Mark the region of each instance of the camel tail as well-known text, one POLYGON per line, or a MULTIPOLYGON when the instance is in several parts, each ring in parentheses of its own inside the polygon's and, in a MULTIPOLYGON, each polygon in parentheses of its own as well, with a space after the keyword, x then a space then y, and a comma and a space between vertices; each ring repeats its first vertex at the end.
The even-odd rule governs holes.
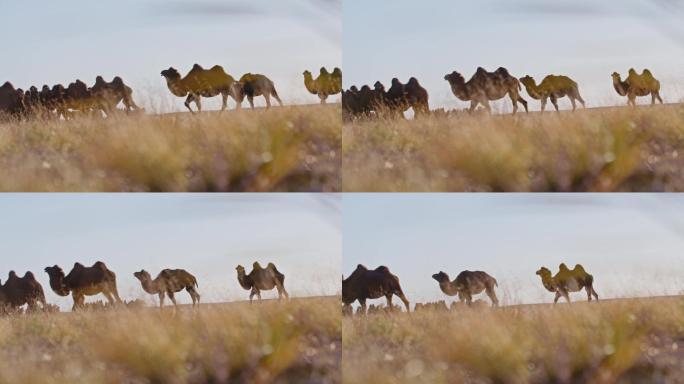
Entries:
POLYGON ((192 282, 194 287, 199 288, 198 282, 197 280, 193 275, 192 278, 192 282))

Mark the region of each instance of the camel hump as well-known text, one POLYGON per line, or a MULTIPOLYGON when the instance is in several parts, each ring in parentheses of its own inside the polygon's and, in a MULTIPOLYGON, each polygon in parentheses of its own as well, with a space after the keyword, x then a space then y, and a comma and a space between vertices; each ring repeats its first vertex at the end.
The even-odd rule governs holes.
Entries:
POLYGON ((3 84, 2 88, 9 89, 15 90, 14 89, 14 87, 11 82, 7 81, 3 84))
POLYGON ((35 280, 35 276, 34 275, 31 271, 27 271, 24 276, 24 277, 22 278, 27 279, 35 280))
POLYGON ((650 70, 646 69, 644 69, 642 73, 642 76, 650 78, 654 78, 654 77, 650 70))
POLYGON ((496 73, 498 73, 502 75, 509 76, 511 76, 510 75, 507 69, 503 67, 499 67, 498 69, 497 67, 496 73))
POLYGON ((17 275, 15 271, 13 270, 12 269, 9 273, 9 278, 17 278, 17 275))
POLYGON ((367 267, 366 267, 362 264, 358 264, 356 268, 356 270, 366 271, 368 270, 367 267))
POLYGON ((378 267, 374 270, 377 272, 389 273, 390 272, 388 268, 389 267, 383 266, 382 265, 378 267))
POLYGON ((84 265, 79 262, 75 262, 73 268, 76 269, 80 269, 85 268, 84 265))
POLYGON ((195 70, 203 70, 203 67, 200 65, 196 63, 194 63, 192 69, 195 70))
POLYGON ((581 264, 576 264, 573 270, 574 273, 579 274, 586 275, 587 273, 584 268, 581 264))

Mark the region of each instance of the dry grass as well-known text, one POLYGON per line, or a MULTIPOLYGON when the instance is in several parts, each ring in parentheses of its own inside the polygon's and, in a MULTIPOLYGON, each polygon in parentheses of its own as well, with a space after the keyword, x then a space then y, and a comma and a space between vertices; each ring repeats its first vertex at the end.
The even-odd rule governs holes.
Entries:
POLYGON ((439 114, 416 120, 367 120, 348 123, 343 126, 343 190, 348 191, 684 191, 684 108, 679 104, 652 107, 628 108, 602 108, 575 112, 484 116, 459 113, 451 115, 439 114))
POLYGON ((269 110, 218 113, 121 116, 109 119, 83 117, 68 121, 40 121, 0 123, 0 190, 9 191, 339 191, 341 187, 340 173, 341 159, 341 111, 339 105, 273 108, 269 110))
POLYGON ((684 301, 680 298, 655 298, 651 299, 631 299, 585 303, 524 306, 493 309, 486 308, 445 312, 418 312, 410 314, 378 315, 343 319, 343 381, 349 383, 371 382, 376 383, 650 383, 662 382, 675 383, 684 382, 684 366, 680 363, 684 355, 684 301))
POLYGON ((341 316, 339 312, 339 298, 296 299, 280 303, 271 301, 252 305, 245 303, 205 305, 196 313, 185 307, 175 313, 171 308, 162 312, 153 308, 56 314, 39 314, 0 318, 0 383, 254 383, 341 383, 340 367, 341 349, 341 316))

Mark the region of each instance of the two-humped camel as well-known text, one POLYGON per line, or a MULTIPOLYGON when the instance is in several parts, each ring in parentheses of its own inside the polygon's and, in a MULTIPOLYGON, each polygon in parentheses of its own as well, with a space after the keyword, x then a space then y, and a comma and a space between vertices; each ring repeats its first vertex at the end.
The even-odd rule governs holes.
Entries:
POLYGON ((662 105, 663 101, 659 93, 660 89, 660 83, 652 74, 648 69, 644 69, 640 76, 632 67, 628 72, 628 76, 625 82, 621 81, 620 73, 614 72, 612 75, 614 90, 621 96, 627 96, 628 100, 627 105, 636 106, 636 97, 651 95, 652 100, 650 104, 654 105, 657 99, 662 105))
POLYGON ((470 306, 472 302, 472 295, 481 294, 484 290, 492 302, 492 306, 498 306, 499 303, 494 289, 498 284, 495 278, 482 271, 466 271, 460 272, 454 281, 450 281, 448 274, 442 271, 431 276, 437 281, 442 292, 449 296, 454 296, 458 295, 461 302, 465 301, 470 306))
POLYGON ((528 112, 527 101, 520 96, 521 86, 517 78, 511 76, 505 68, 501 67, 494 72, 488 72, 479 66, 471 79, 466 82, 464 77, 459 73, 455 71, 443 77, 449 82, 453 94, 462 101, 471 101, 469 111, 473 112, 479 103, 491 114, 490 100, 498 100, 508 95, 513 103, 513 115, 518 111, 517 102, 521 103, 528 112))
POLYGON ((47 304, 42 286, 35 278, 32 272, 27 272, 23 277, 19 277, 14 271, 10 271, 8 278, 4 285, 0 285, 0 306, 6 306, 15 309, 19 308, 26 304, 29 311, 35 311, 38 307, 39 302, 42 306, 43 311, 47 309, 47 304))
POLYGON ((199 112, 201 112, 201 97, 213 97, 220 94, 222 97, 222 104, 221 111, 225 110, 227 106, 227 99, 230 95, 238 104, 237 109, 241 101, 236 94, 235 79, 224 71, 223 67, 216 65, 210 69, 206 70, 198 64, 194 64, 191 70, 185 77, 181 77, 180 73, 175 68, 171 67, 165 70, 161 71, 161 75, 166 79, 168 89, 176 96, 181 97, 186 97, 184 104, 190 112, 195 113, 189 105, 194 102, 199 112))
POLYGON ((519 80, 525 87, 529 96, 534 99, 541 100, 541 112, 544 112, 548 99, 550 99, 556 111, 560 111, 557 102, 559 98, 567 96, 570 100, 572 105, 572 110, 576 111, 576 101, 578 101, 585 107, 585 103, 579 92, 578 84, 567 76, 547 75, 538 86, 533 77, 527 75, 519 80))
POLYGON ((313 79, 312 73, 307 70, 303 72, 304 80, 304 84, 306 88, 310 93, 318 96, 321 104, 325 104, 328 96, 337 94, 342 91, 342 73, 340 68, 335 67, 332 73, 329 73, 325 67, 320 67, 319 76, 315 79, 313 79))
POLYGON ((177 305, 174 294, 185 289, 190 295, 193 303, 193 307, 200 305, 200 296, 197 291, 198 285, 196 278, 188 272, 182 269, 163 269, 154 280, 152 279, 150 273, 144 270, 134 273, 134 275, 141 283, 143 290, 149 294, 158 295, 160 308, 163 308, 166 295, 176 307, 177 305))
POLYGON ((85 296, 91 296, 99 294, 103 294, 107 299, 110 304, 122 303, 118 293, 115 273, 109 270, 104 263, 98 261, 91 267, 86 267, 79 263, 75 263, 73 268, 69 274, 65 276, 64 271, 57 265, 45 268, 45 272, 49 275, 51 288, 58 296, 67 296, 71 293, 74 301, 73 310, 83 308, 85 303, 85 296))
POLYGON ((593 276, 587 273, 581 265, 578 263, 572 271, 562 262, 559 266, 559 272, 553 277, 550 270, 543 266, 535 273, 541 277, 543 286, 549 291, 555 293, 554 304, 558 301, 560 297, 564 297, 569 304, 570 301, 569 292, 577 292, 585 288, 587 294, 588 300, 591 301, 593 296, 598 301, 598 295, 593 287, 593 276))
POLYGON ((409 302, 402 291, 398 277, 392 274, 386 266, 381 266, 373 270, 369 270, 364 266, 359 264, 352 274, 347 279, 343 279, 342 284, 342 300, 346 309, 354 302, 358 300, 361 306, 361 312, 365 315, 367 310, 366 303, 366 299, 375 299, 385 297, 387 301, 387 308, 393 310, 392 299, 393 294, 398 296, 405 305, 407 312, 411 312, 409 302))
POLYGON ((237 104, 237 108, 241 108, 242 102, 246 96, 251 108, 254 109, 254 97, 261 96, 265 97, 266 109, 271 107, 270 97, 275 98, 279 105, 284 106, 275 88, 274 82, 264 75, 260 74, 246 73, 240 79, 234 86, 235 92, 235 97, 237 104))
POLYGON ((268 291, 276 287, 279 301, 284 295, 289 300, 289 295, 284 286, 284 282, 285 276, 277 270, 276 266, 272 263, 268 263, 267 268, 262 268, 258 262, 254 262, 252 271, 247 275, 244 267, 240 265, 236 267, 238 282, 244 289, 250 291, 249 299, 251 303, 255 294, 260 301, 261 299, 261 291, 268 291))

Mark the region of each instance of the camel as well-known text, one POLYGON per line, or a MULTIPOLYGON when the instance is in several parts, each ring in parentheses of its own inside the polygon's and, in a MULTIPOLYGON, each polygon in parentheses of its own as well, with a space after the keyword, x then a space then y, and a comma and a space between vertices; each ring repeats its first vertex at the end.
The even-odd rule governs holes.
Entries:
POLYGON ((406 307, 407 312, 411 312, 409 302, 402 291, 398 277, 392 274, 386 266, 380 266, 374 270, 369 270, 364 266, 359 264, 352 274, 347 279, 343 279, 342 284, 342 299, 345 306, 350 306, 353 302, 358 300, 361 306, 361 310, 362 314, 366 314, 366 299, 376 299, 384 296, 387 301, 387 307, 392 309, 392 296, 395 295, 399 297, 406 307))
POLYGON ((453 282, 449 280, 448 274, 442 271, 431 276, 438 282, 442 292, 449 296, 453 296, 458 295, 461 302, 465 301, 469 307, 472 303, 472 296, 480 293, 484 291, 490 299, 493 307, 497 307, 499 303, 494 289, 498 284, 495 278, 482 271, 465 271, 460 272, 453 282))
POLYGON ((473 112, 480 103, 491 115, 491 107, 488 101, 500 99, 508 95, 513 103, 513 114, 516 114, 518 108, 517 103, 520 102, 528 113, 527 101, 523 99, 520 95, 521 88, 520 83, 515 77, 511 76, 505 68, 501 67, 494 72, 488 72, 479 66, 471 79, 466 82, 464 77, 459 73, 455 71, 443 77, 449 82, 453 94, 462 101, 471 101, 469 111, 473 112))
POLYGON ((620 75, 616 72, 612 73, 613 85, 617 93, 621 96, 627 96, 628 100, 627 104, 636 107, 636 96, 646 96, 650 94, 652 99, 651 105, 655 105, 656 99, 662 104, 663 102, 661 96, 659 95, 660 83, 652 74, 648 69, 644 69, 641 75, 638 74, 633 68, 630 68, 628 74, 626 81, 621 81, 620 75))
POLYGON ((0 304, 4 303, 14 309, 15 309, 27 304, 29 311, 34 311, 38 308, 37 304, 40 303, 44 311, 48 308, 42 286, 35 278, 32 272, 27 272, 22 278, 18 277, 14 271, 10 271, 8 279, 4 285, 0 285, 0 304))
POLYGON ((278 292, 278 299, 280 300, 284 295, 286 299, 289 299, 289 295, 284 286, 284 280, 285 276, 277 270, 276 266, 272 263, 268 263, 267 267, 264 270, 258 262, 254 262, 252 271, 248 274, 245 274, 245 268, 239 264, 236 268, 239 284, 245 289, 250 291, 249 299, 251 304, 255 294, 260 301, 261 299, 261 291, 276 288, 278 292))
POLYGON ((91 267, 86 267, 79 263, 75 263, 70 273, 65 276, 64 271, 57 265, 45 268, 45 272, 49 275, 51 288, 57 294, 61 296, 67 296, 71 293, 74 301, 73 310, 79 309, 84 307, 85 296, 92 296, 102 293, 110 304, 122 303, 118 293, 115 273, 109 270, 104 263, 98 261, 91 267))
POLYGON ((9 82, 5 82, 0 88, 0 114, 6 114, 13 117, 20 117, 24 114, 26 109, 25 107, 23 95, 20 95, 17 89, 9 82))
POLYGON ((201 112, 201 97, 213 97, 221 94, 222 98, 222 104, 221 111, 225 110, 227 106, 227 99, 229 95, 239 104, 238 100, 234 92, 235 81, 233 77, 226 73, 221 65, 216 65, 207 71, 198 64, 194 64, 191 70, 185 77, 181 78, 180 74, 175 68, 171 67, 165 70, 161 71, 161 75, 166 79, 168 89, 176 96, 181 97, 187 97, 184 104, 191 113, 195 113, 190 106, 193 101, 196 105, 198 112, 201 112))
POLYGON ((261 74, 245 73, 235 85, 235 91, 237 98, 238 108, 240 108, 245 96, 246 96, 250 105, 251 109, 254 109, 254 105, 253 98, 259 96, 264 96, 266 102, 267 108, 271 108, 270 96, 274 97, 282 108, 283 104, 278 95, 273 82, 268 78, 261 74))
POLYGON ((573 270, 569 270, 565 263, 559 264, 559 272, 553 277, 550 270, 542 266, 536 273, 542 278, 542 283, 547 290, 555 293, 554 304, 556 304, 560 297, 564 297, 568 303, 570 303, 569 292, 577 292, 585 288, 588 297, 588 301, 592 301, 592 294, 597 301, 599 299, 597 294, 593 287, 593 276, 587 273, 581 265, 577 264, 573 270))
POLYGON ((104 80, 102 76, 97 76, 95 83, 91 89, 91 93, 102 111, 108 116, 114 111, 115 111, 118 104, 123 101, 126 111, 139 110, 140 108, 135 103, 132 98, 132 89, 124 83, 118 75, 109 83, 104 80))
POLYGON ((577 83, 566 76, 547 75, 537 87, 534 78, 528 75, 519 80, 525 87, 530 97, 541 101, 541 112, 544 112, 547 101, 549 97, 557 113, 559 110, 557 103, 557 99, 566 96, 570 99, 573 111, 576 111, 576 99, 580 102, 583 108, 586 108, 585 103, 579 92, 577 83))
POLYGON ((143 270, 134 273, 134 276, 141 282, 143 290, 150 294, 158 294, 160 308, 163 308, 165 296, 168 296, 176 308, 177 305, 174 294, 184 289, 190 294, 193 304, 193 308, 200 303, 200 296, 196 289, 198 285, 196 278, 191 274, 184 270, 180 269, 163 269, 155 279, 151 279, 151 275, 147 271, 143 270))
POLYGON ((340 68, 335 68, 333 72, 329 73, 326 68, 322 67, 319 72, 319 76, 314 80, 310 71, 307 70, 303 72, 304 78, 304 83, 306 88, 309 92, 318 96, 321 104, 325 104, 328 96, 336 94, 342 91, 341 87, 342 77, 340 68))

